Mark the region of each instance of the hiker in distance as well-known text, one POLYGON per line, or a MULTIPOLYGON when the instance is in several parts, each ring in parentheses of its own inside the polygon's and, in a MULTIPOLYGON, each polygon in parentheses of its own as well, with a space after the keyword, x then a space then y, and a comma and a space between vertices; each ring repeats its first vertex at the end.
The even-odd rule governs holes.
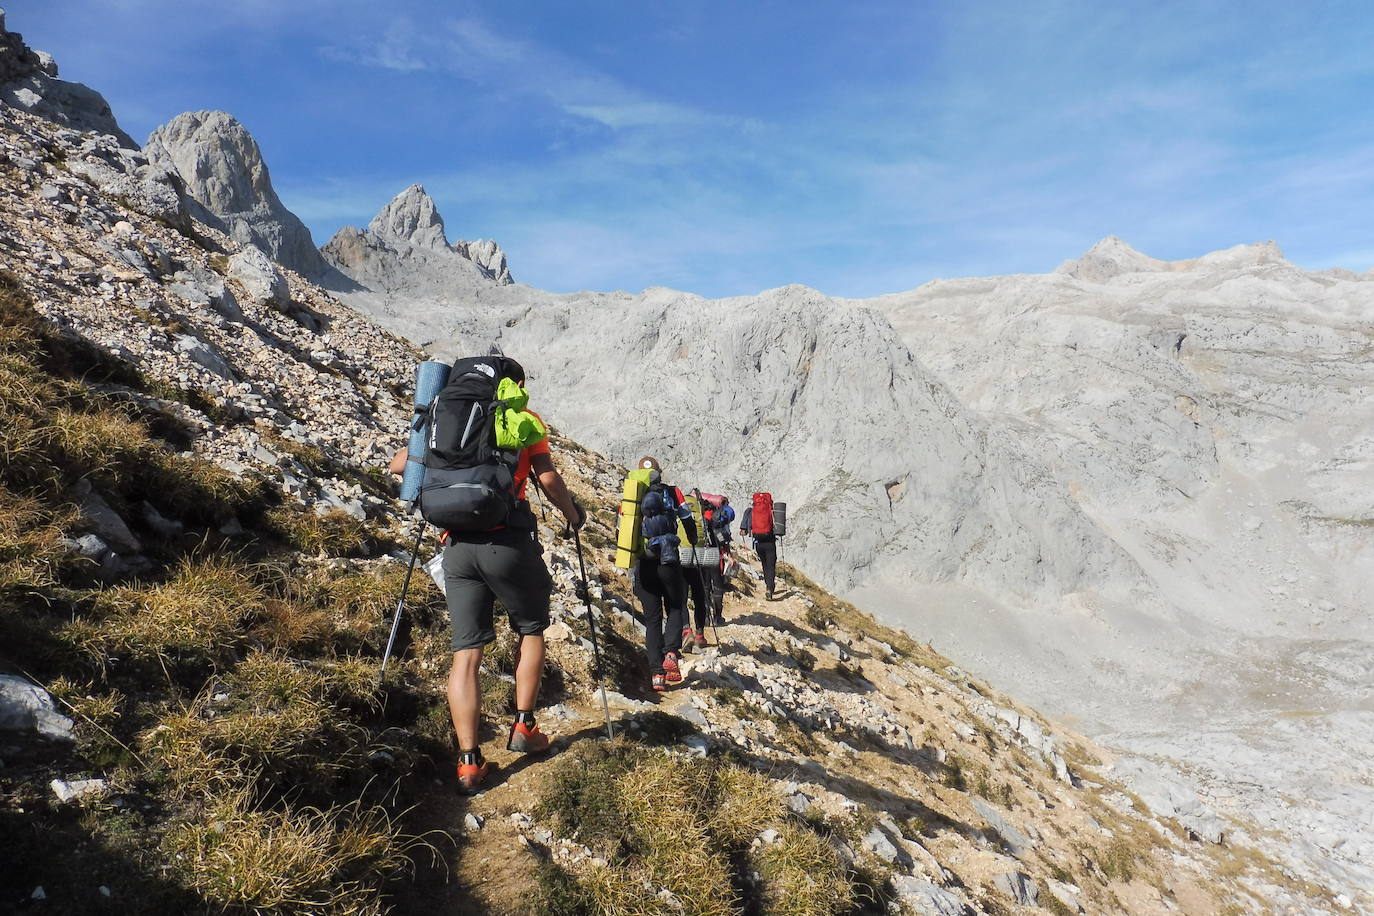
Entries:
POLYGON ((775 528, 777 521, 772 495, 765 492, 753 494, 751 505, 745 509, 740 519, 740 534, 752 536, 755 550, 759 556, 767 592, 767 600, 773 600, 774 596, 777 556, 777 538, 783 533, 775 528))
POLYGON ((725 586, 723 574, 724 564, 728 554, 731 537, 730 526, 736 517, 727 497, 693 490, 692 496, 700 503, 703 532, 699 540, 718 552, 710 562, 697 562, 692 569, 684 571, 693 609, 692 620, 684 620, 683 639, 683 651, 704 651, 708 644, 705 633, 708 623, 721 624, 725 586))
MULTIPOLYGON (((517 361, 499 355, 458 360, 430 415, 425 484, 418 502, 426 520, 444 529, 442 566, 447 604, 451 615, 453 660, 446 691, 460 755, 457 773, 460 792, 477 792, 492 767, 483 757, 478 738, 480 707, 479 667, 485 647, 495 640, 494 602, 499 599, 519 640, 515 677, 515 717, 508 734, 507 749, 531 754, 546 750, 550 740, 538 729, 534 716, 545 656, 544 632, 548 625, 552 584, 537 537, 536 520, 525 495, 530 474, 573 529, 580 529, 587 519, 554 466, 546 430, 538 415, 526 409, 525 372, 517 361), (481 436, 469 435, 472 428, 481 428, 481 436)), ((404 448, 390 462, 391 473, 403 473, 408 452, 404 448)))
POLYGON ((643 609, 646 631, 646 653, 653 690, 661 691, 682 681, 680 662, 684 624, 686 619, 687 585, 679 554, 680 540, 678 535, 679 521, 689 544, 695 547, 697 540, 695 520, 679 489, 663 483, 660 465, 653 457, 644 457, 638 464, 639 469, 648 471, 649 486, 640 502, 640 529, 643 540, 643 551, 635 566, 634 591, 643 609))

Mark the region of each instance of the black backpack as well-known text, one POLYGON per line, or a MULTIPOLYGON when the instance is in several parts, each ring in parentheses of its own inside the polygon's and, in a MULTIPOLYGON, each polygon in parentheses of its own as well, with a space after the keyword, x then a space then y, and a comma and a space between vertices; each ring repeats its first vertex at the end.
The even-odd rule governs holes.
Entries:
POLYGON ((501 404, 496 399, 498 385, 505 372, 505 358, 498 356, 463 358, 455 362, 448 381, 429 409, 427 424, 426 472, 418 503, 422 516, 433 525, 452 531, 484 531, 506 526, 515 508, 514 477, 520 451, 496 449, 495 414, 501 404))

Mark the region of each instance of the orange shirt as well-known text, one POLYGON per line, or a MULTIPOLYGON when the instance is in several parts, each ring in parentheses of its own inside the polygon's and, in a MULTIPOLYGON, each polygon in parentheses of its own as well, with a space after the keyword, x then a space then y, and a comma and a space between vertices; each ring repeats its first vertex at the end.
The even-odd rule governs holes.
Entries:
MULTIPOLYGON (((513 493, 517 499, 526 499, 526 486, 531 469, 533 456, 543 454, 551 454, 548 435, 545 438, 536 443, 521 450, 514 476, 514 486, 513 493)), ((528 412, 538 417, 532 410, 528 412)))

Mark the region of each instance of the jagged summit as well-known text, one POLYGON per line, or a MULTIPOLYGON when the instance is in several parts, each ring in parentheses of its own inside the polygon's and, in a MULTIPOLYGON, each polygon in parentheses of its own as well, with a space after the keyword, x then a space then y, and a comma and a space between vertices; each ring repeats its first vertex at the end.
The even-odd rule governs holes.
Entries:
POLYGON ((50 53, 30 49, 23 41, 22 35, 6 30, 4 9, 0 9, 0 104, 29 112, 39 117, 67 128, 112 136, 124 147, 133 151, 138 145, 119 127, 107 102, 100 93, 82 84, 58 79, 58 65, 50 53))
POLYGON ((1103 283, 1124 274, 1154 272, 1187 272, 1203 267, 1212 269, 1229 268, 1235 269, 1285 261, 1282 251, 1274 240, 1258 243, 1237 245, 1227 249, 1209 253, 1201 257, 1174 261, 1159 260, 1142 253, 1115 235, 1109 235, 1098 242, 1080 257, 1066 261, 1057 268, 1055 272, 1091 282, 1103 283))
POLYGON ((272 185, 270 174, 255 139, 241 123, 227 112, 202 110, 180 114, 151 134, 143 150, 152 162, 164 164, 178 173, 190 194, 205 212, 196 215, 226 232, 238 242, 255 245, 275 261, 306 276, 318 277, 328 270, 304 224, 282 204, 272 185))
POLYGON ((416 246, 441 251, 450 247, 444 231, 444 223, 433 200, 421 185, 417 183, 408 187, 389 202, 369 223, 368 231, 377 236, 404 241, 416 246))
POLYGON ((451 302, 474 302, 514 283, 504 251, 492 240, 448 242, 443 219, 434 201, 418 182, 404 189, 382 208, 364 230, 351 225, 341 228, 319 252, 340 277, 355 286, 335 289, 357 308, 401 316, 401 329, 417 339, 433 339, 420 328, 424 322, 412 320, 417 299, 436 301, 435 316, 444 332, 453 327, 449 314, 451 302), (390 302, 391 295, 404 296, 404 305, 390 302))

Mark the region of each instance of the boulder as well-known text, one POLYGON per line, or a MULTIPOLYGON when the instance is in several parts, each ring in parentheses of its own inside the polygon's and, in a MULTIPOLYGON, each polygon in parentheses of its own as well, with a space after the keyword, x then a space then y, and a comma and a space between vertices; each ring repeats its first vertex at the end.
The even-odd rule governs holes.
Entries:
POLYGON ((232 382, 239 380, 232 368, 212 345, 192 335, 182 334, 174 337, 174 346, 177 351, 186 355, 195 362, 218 376, 232 382))
POLYGON ((189 229, 190 221, 185 198, 171 172, 161 166, 149 164, 131 164, 127 172, 94 155, 83 158, 68 159, 68 167, 72 173, 85 179, 104 195, 121 199, 136 211, 180 229, 189 229))
POLYGON ((1019 872, 1012 872, 995 875, 993 884, 996 888, 1022 906, 1038 906, 1039 891, 1034 881, 1024 874, 1019 872))
POLYGON ((239 283, 250 301, 260 305, 281 309, 286 308, 290 302, 290 290, 286 278, 272 261, 258 247, 248 246, 235 253, 229 260, 228 275, 239 283))
POLYGON ((970 916, 974 911, 954 893, 938 886, 926 879, 899 874, 892 879, 892 886, 896 900, 903 908, 905 912, 926 916, 970 916))
POLYGON ((971 800, 974 808, 990 827, 1002 840, 1012 854, 1020 858, 1034 846, 1033 841, 1023 832, 1011 823, 993 806, 981 798, 974 796, 971 800))
POLYGON ((89 481, 83 479, 73 488, 73 494, 80 509, 82 522, 102 540, 116 551, 132 554, 141 553, 142 544, 129 528, 127 524, 92 487, 89 481))
POLYGON ((59 713, 53 699, 46 691, 23 678, 11 675, 0 675, 0 730, 17 731, 32 731, 49 738, 61 740, 72 740, 74 723, 71 719, 59 713))

